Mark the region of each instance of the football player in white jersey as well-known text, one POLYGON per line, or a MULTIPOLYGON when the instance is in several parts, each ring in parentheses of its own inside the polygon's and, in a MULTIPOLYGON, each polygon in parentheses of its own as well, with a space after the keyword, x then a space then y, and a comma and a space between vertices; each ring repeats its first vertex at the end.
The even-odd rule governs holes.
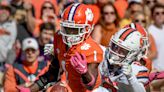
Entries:
POLYGON ((142 51, 143 45, 143 38, 142 34, 138 31, 129 27, 130 28, 124 28, 120 30, 115 34, 113 36, 111 39, 109 46, 106 51, 105 54, 105 60, 101 64, 99 67, 103 78, 104 77, 110 78, 110 80, 114 83, 116 83, 115 87, 117 87, 117 91, 120 92, 146 92, 144 86, 144 84, 148 82, 148 69, 139 62, 143 54, 142 51))

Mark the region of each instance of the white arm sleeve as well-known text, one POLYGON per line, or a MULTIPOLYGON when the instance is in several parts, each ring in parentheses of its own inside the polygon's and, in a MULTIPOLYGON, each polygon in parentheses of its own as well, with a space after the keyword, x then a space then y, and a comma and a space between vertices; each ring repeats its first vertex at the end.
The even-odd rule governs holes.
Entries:
POLYGON ((138 79, 134 76, 132 76, 132 77, 128 79, 129 83, 131 86, 133 90, 133 92, 146 92, 146 91, 143 84, 137 80, 138 79))

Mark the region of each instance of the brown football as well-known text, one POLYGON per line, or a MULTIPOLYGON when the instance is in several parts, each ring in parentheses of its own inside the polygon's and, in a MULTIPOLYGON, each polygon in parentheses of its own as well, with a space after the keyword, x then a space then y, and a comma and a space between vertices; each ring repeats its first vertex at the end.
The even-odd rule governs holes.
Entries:
POLYGON ((56 83, 58 84, 53 85, 53 86, 50 92, 68 92, 67 88, 61 85, 64 85, 60 82, 56 83))

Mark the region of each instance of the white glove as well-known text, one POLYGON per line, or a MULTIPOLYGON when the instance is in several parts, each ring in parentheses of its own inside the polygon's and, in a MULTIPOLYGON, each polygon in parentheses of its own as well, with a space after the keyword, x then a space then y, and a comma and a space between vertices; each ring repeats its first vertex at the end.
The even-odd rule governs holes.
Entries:
POLYGON ((125 74, 128 78, 132 77, 133 73, 132 74, 132 69, 131 65, 130 65, 127 63, 123 63, 122 66, 123 64, 122 69, 123 74, 125 74))
POLYGON ((44 47, 44 55, 54 55, 54 45, 52 44, 46 44, 44 47))

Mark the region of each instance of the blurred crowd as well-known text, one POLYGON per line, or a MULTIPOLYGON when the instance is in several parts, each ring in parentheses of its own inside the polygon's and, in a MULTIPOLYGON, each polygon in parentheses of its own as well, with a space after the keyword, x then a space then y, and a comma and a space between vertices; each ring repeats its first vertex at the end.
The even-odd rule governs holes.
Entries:
MULTIPOLYGON (((95 40, 98 43, 106 47, 108 46, 111 37, 120 29, 126 25, 132 22, 141 24, 145 28, 149 35, 149 48, 148 57, 152 62, 151 68, 151 72, 157 72, 164 71, 164 41, 162 41, 164 38, 164 0, 0 0, 0 87, 4 88, 8 86, 12 86, 13 84, 10 80, 3 82, 8 78, 15 75, 19 83, 25 85, 29 78, 32 81, 36 80, 38 76, 42 75, 48 69, 49 61, 52 59, 44 55, 44 48, 45 44, 53 43, 54 38, 54 33, 60 30, 60 22, 61 14, 65 7, 75 2, 83 3, 88 4, 91 9, 93 9, 94 16, 94 20, 95 26, 93 31, 91 35, 95 40), (27 77, 27 81, 23 78, 17 78, 19 75, 23 76, 20 72, 21 68, 28 72, 25 77, 27 77), (4 77, 6 73, 8 75, 5 79, 4 77), (42 71, 41 74, 35 71, 42 71), (14 75, 13 71, 18 73, 14 75), (10 68, 11 64, 14 67, 10 68), (35 63, 31 65, 32 62, 36 62, 35 63), (20 63, 24 65, 22 67, 20 63), (34 76, 35 72, 37 76, 34 76), (8 84, 5 87, 4 84, 8 84), (6 72, 7 68, 9 70, 6 72)), ((152 86, 151 90, 159 89, 163 91, 159 92, 164 92, 164 88, 164 83, 158 84, 162 81, 152 82, 152 86)))

